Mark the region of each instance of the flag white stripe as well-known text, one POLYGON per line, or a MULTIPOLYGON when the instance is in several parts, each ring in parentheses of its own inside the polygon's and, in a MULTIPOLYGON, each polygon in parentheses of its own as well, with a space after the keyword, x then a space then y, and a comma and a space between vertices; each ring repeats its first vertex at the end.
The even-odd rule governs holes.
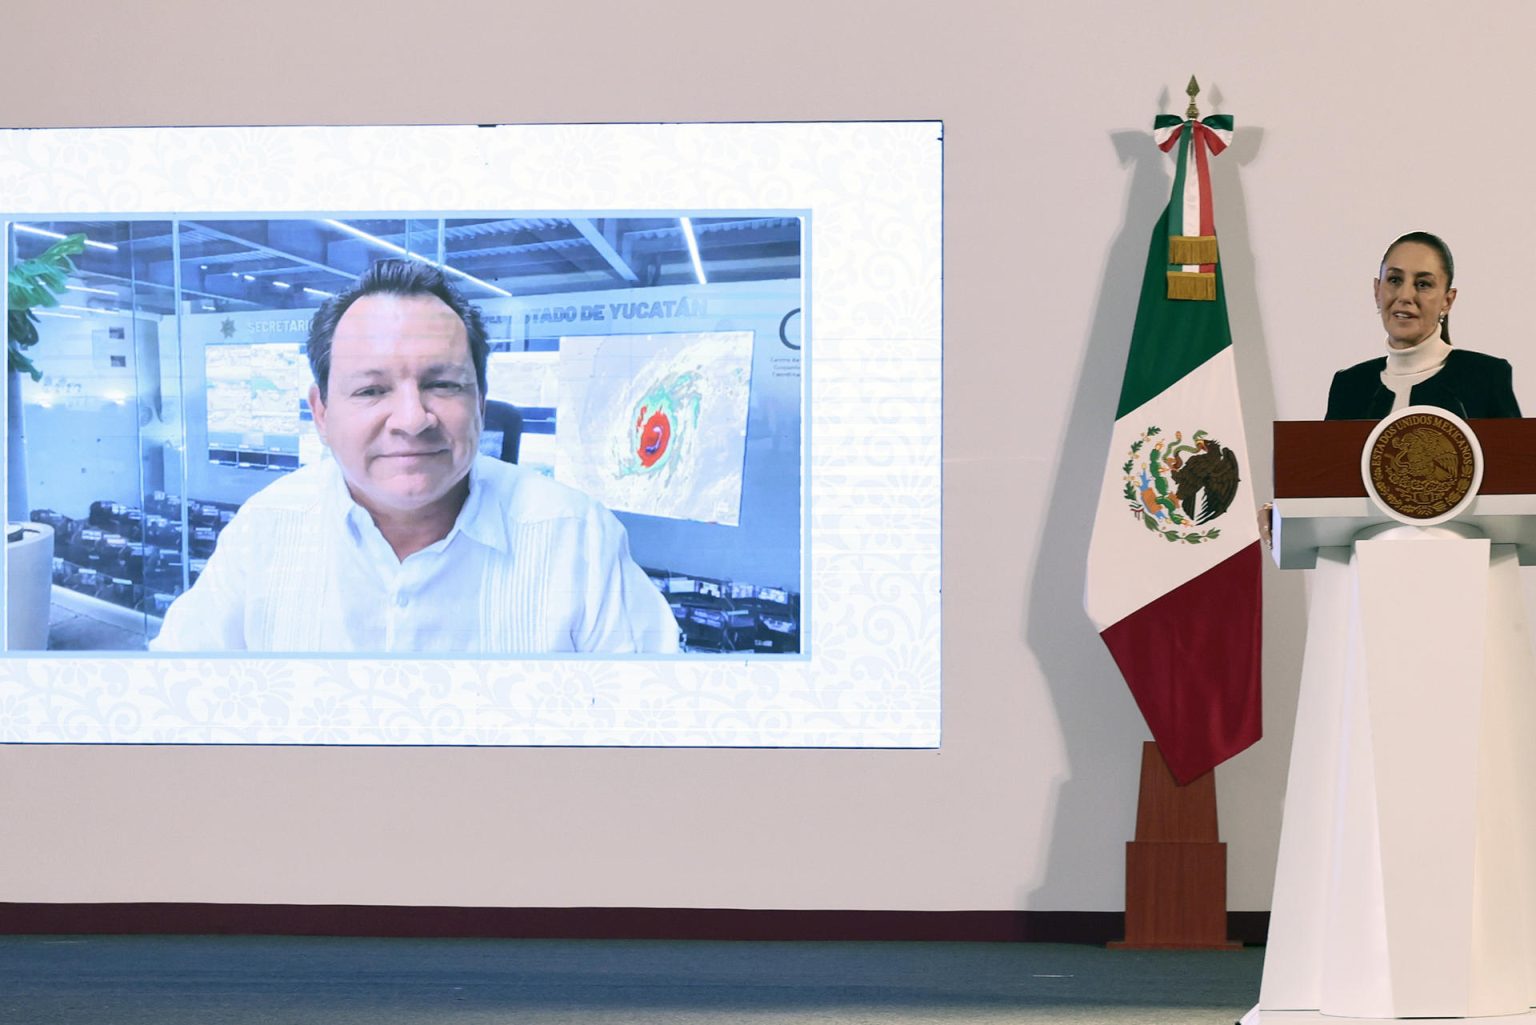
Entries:
MULTIPOLYGON (((1182 200, 1183 220, 1183 229, 1186 236, 1200 236, 1200 187, 1199 166, 1194 153, 1195 140, 1192 134, 1190 141, 1190 152, 1186 161, 1186 170, 1182 200)), ((1190 271, 1198 270, 1198 265, 1184 267, 1190 271)))
POLYGON ((1085 605, 1091 619, 1101 631, 1252 544, 1258 537, 1252 482, 1253 478, 1241 416, 1232 347, 1228 347, 1115 424, 1099 498, 1089 554, 1085 605), (1166 541, 1160 534, 1146 528, 1140 516, 1132 513, 1123 492, 1123 464, 1131 458, 1131 446, 1151 426, 1161 427, 1165 440, 1181 430, 1187 443, 1199 429, 1236 454, 1242 482, 1227 512, 1199 527, 1180 527, 1181 533, 1219 528, 1219 538, 1198 544, 1166 541))

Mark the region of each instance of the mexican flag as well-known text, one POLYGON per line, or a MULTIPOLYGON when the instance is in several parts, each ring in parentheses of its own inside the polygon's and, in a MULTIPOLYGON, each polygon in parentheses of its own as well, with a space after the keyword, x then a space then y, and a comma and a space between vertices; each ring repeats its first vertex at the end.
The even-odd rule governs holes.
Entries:
POLYGON ((1089 553, 1085 603, 1177 781, 1187 783, 1261 738, 1261 556, 1221 269, 1212 216, 1208 160, 1226 147, 1233 129, 1229 114, 1197 120, 1163 116, 1154 125, 1160 147, 1178 152, 1172 199, 1153 232, 1089 553))

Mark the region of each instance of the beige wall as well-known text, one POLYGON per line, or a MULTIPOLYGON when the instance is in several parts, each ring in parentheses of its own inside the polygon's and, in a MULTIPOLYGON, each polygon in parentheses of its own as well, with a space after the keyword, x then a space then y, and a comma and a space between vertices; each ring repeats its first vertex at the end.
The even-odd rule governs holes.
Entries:
MULTIPOLYGON (((1201 107, 1237 116, 1237 143, 1215 163, 1217 208, 1258 488, 1267 491, 1268 421, 1319 416, 1331 370, 1375 354, 1379 332, 1365 288, 1386 240, 1420 226, 1445 233, 1458 252, 1457 341, 1512 358, 1519 392, 1536 408, 1531 307, 1532 173, 1524 107, 1536 86, 1526 50, 1536 13, 1513 0, 1476 5, 1468 15, 1442 2, 1221 4, 829 2, 522 5, 485 1, 408 5, 279 1, 235 5, 152 0, 6 10, 0 116, 19 126, 937 118, 946 121, 944 747, 934 752, 0 747, 0 901, 172 901, 919 909, 1118 910, 1143 725, 1080 609, 1083 553, 1149 230, 1167 196, 1169 163, 1148 141, 1154 113, 1183 110, 1182 84, 1193 71, 1206 86, 1201 107)), ((1219 771, 1233 910, 1267 909, 1301 642, 1303 580, 1268 572, 1267 740, 1219 771)))

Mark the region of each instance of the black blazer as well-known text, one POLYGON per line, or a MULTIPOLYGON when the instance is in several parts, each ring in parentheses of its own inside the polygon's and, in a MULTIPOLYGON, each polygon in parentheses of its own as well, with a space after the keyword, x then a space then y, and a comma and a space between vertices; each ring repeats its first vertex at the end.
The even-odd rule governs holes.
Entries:
MULTIPOLYGON (((1414 386, 1410 393, 1410 404, 1435 406, 1446 409, 1465 419, 1519 417, 1521 413, 1512 388, 1512 366, 1503 359, 1460 349, 1452 349, 1441 369, 1426 380, 1414 386)), ((1367 419, 1379 420, 1391 412, 1394 396, 1379 380, 1387 360, 1384 355, 1337 372, 1330 388, 1325 420, 1367 419)))

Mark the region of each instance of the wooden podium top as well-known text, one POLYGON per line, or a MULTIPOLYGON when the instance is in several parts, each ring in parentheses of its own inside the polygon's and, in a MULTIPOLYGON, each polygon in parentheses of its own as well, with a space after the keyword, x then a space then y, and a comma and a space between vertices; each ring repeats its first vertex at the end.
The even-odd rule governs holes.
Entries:
MULTIPOLYGON (((1365 442, 1378 421, 1354 420, 1346 421, 1275 421, 1274 426, 1274 485, 1276 498, 1367 497, 1361 470, 1361 455, 1365 442)), ((1536 419, 1480 419, 1467 421, 1483 450, 1484 472, 1479 495, 1536 494, 1536 419)))
MULTIPOLYGON (((1365 530, 1395 522, 1368 499, 1361 470, 1362 449, 1377 421, 1277 421, 1274 425, 1274 464, 1273 559, 1283 569, 1314 567, 1318 548, 1348 546, 1365 530)), ((1484 473, 1477 500, 1456 520, 1496 543, 1516 545, 1521 565, 1536 565, 1536 419, 1485 419, 1468 421, 1483 451, 1484 473)))

